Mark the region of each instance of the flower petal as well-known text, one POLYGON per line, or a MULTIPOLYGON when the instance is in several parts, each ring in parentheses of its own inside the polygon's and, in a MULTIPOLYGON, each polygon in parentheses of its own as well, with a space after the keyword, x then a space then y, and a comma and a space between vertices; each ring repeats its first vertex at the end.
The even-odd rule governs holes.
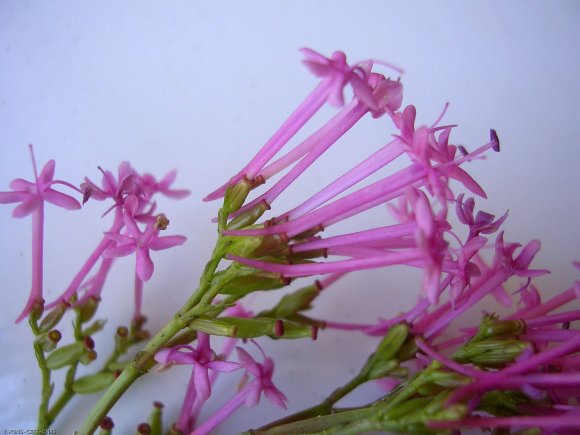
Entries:
POLYGON ((264 389, 264 395, 274 404, 278 406, 283 409, 287 409, 286 403, 287 399, 285 395, 279 390, 275 387, 271 386, 264 389))
POLYGON ((28 192, 17 191, 15 192, 0 192, 0 204, 6 204, 18 202, 24 202, 32 196, 28 192))
POLYGON ((131 243, 116 246, 108 249, 103 253, 103 257, 106 258, 123 257, 131 254, 135 252, 136 248, 135 244, 131 243))
POLYGON ((55 160, 51 160, 46 163, 41 172, 38 178, 39 183, 42 184, 48 184, 53 180, 55 168, 55 160))
POLYGON ((154 265, 150 257, 148 249, 141 248, 136 250, 136 272, 140 279, 146 282, 150 279, 154 271, 154 265))
POLYGON ((237 352, 240 363, 246 370, 249 373, 256 377, 260 376, 260 368, 257 362, 253 359, 249 353, 240 347, 236 347, 237 352))
POLYGON ((36 196, 32 196, 26 201, 25 201, 14 209, 12 215, 16 218, 22 218, 30 214, 35 210, 42 205, 42 200, 36 196))
POLYGON ((227 361, 213 360, 205 365, 210 369, 219 372, 224 372, 228 373, 239 369, 242 367, 240 364, 232 362, 227 361))
POLYGON ((200 400, 205 401, 210 397, 211 393, 211 387, 208 372, 208 368, 198 363, 194 363, 194 382, 196 391, 198 396, 200 400))
POLYGON ((155 251, 167 249, 176 246, 182 245, 187 239, 185 236, 175 235, 173 236, 157 237, 152 239, 149 245, 149 248, 155 251))
POLYGON ((63 193, 57 191, 49 187, 43 194, 44 199, 49 202, 53 204, 64 208, 68 210, 76 210, 81 208, 80 204, 77 200, 70 196, 63 193))

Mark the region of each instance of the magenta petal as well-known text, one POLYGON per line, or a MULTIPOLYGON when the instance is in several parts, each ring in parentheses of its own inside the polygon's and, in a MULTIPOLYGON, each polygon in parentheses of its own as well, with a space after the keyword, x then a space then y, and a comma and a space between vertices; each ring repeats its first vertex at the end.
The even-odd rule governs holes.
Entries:
POLYGON ((76 210, 81 208, 80 203, 75 199, 70 196, 57 191, 53 189, 47 189, 43 195, 46 201, 58 206, 62 207, 68 210, 76 210))
POLYGON ((195 388, 198 396, 201 400, 205 401, 210 397, 211 393, 211 387, 208 374, 208 369, 202 365, 198 363, 194 363, 194 378, 195 388))
POLYGON ((133 217, 125 213, 124 217, 124 221, 127 228, 128 233, 133 237, 135 238, 139 238, 142 234, 139 229, 133 217))
POLYGON ((177 235, 169 236, 153 238, 149 244, 149 248, 155 251, 166 249, 176 246, 182 245, 187 239, 186 237, 177 235))
POLYGON ((141 248, 136 251, 136 272, 140 279, 146 282, 150 279, 154 271, 154 265, 150 257, 148 250, 143 248, 141 248))
POLYGON ((245 402, 247 406, 251 407, 255 406, 259 403, 262 390, 261 384, 260 384, 259 380, 255 380, 247 387, 248 391, 245 402))
POLYGON ((131 254, 135 252, 136 248, 135 244, 129 243, 127 244, 121 245, 108 249, 103 253, 103 257, 106 258, 123 257, 131 254))
POLYGON ((23 179, 18 178, 11 181, 10 185, 9 185, 11 189, 18 191, 30 192, 34 192, 35 190, 36 185, 35 184, 23 179))
POLYGON ((54 176, 55 166, 55 160, 51 160, 46 163, 41 172, 39 176, 39 183, 43 184, 47 184, 51 182, 54 176))
POLYGON ((256 377, 260 376, 260 369, 258 363, 251 357, 249 353, 240 347, 236 347, 237 352, 238 354, 238 358, 241 364, 246 370, 249 373, 256 377))
POLYGON ((166 365, 170 362, 169 358, 172 352, 172 349, 166 348, 160 350, 156 353, 154 357, 155 361, 161 364, 166 365))
POLYGON ((36 196, 32 196, 29 200, 27 200, 18 206, 13 210, 12 216, 16 218, 22 218, 30 214, 35 210, 42 205, 42 200, 36 196))
POLYGON ((541 248, 541 244, 539 240, 532 240, 524 247, 516 259, 515 262, 518 268, 527 269, 531 263, 534 257, 541 248))
POLYGON ((173 182, 175 181, 177 174, 177 170, 171 170, 160 182, 159 184, 160 188, 164 189, 168 189, 173 182))
POLYGON ((7 204, 26 201, 31 196, 29 193, 20 191, 15 191, 17 192, 0 192, 0 204, 7 204))
POLYGON ((215 360, 206 364, 206 366, 212 370, 219 372, 224 372, 228 373, 237 370, 241 368, 241 365, 237 363, 225 361, 215 360))
POLYGON ((174 189, 170 190, 167 190, 163 191, 163 194, 168 197, 175 199, 182 199, 190 195, 192 191, 185 189, 174 189))
POLYGON ((283 409, 287 409, 286 403, 287 399, 285 395, 281 391, 274 387, 269 387, 264 389, 264 395, 273 403, 283 409))

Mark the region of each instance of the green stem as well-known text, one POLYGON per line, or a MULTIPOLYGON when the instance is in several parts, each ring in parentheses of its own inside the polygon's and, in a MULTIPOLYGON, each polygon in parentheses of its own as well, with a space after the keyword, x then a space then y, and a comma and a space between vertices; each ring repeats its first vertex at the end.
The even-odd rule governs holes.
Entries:
MULTIPOLYGON (((48 411, 50 398, 52 394, 51 377, 51 371, 47 366, 45 353, 40 343, 35 340, 33 345, 35 354, 41 373, 41 402, 39 406, 37 428, 39 430, 44 430, 48 429, 52 421, 50 420, 48 411)), ((31 314, 29 321, 30 326, 34 335, 39 336, 40 332, 36 319, 31 314)))

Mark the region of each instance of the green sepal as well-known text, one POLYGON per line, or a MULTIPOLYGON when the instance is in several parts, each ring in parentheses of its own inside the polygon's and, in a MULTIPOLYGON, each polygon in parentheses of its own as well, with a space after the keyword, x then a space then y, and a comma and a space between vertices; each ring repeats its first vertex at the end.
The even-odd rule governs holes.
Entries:
POLYGON ((90 394, 98 392, 103 390, 109 386, 113 383, 115 379, 115 375, 110 372, 105 372, 103 373, 98 373, 82 377, 75 380, 72 387, 74 392, 80 394, 90 394))
POLYGON ((296 314, 300 311, 309 309, 311 302, 315 299, 319 292, 318 287, 314 284, 313 284, 283 296, 276 306, 271 309, 260 314, 261 315, 269 316, 279 318, 288 318, 296 314))
POLYGON ((241 297, 255 291, 274 290, 285 286, 289 284, 290 280, 277 273, 264 271, 235 262, 226 269, 215 274, 214 276, 213 285, 220 288, 219 294, 226 294, 241 297))
POLYGON ((57 306, 52 309, 41 321, 39 327, 40 332, 47 332, 55 327, 60 321, 64 315, 67 309, 71 307, 63 302, 59 302, 57 306))
POLYGON ((231 220, 227 225, 227 229, 231 230, 235 230, 244 228, 253 224, 264 214, 264 212, 270 209, 269 205, 265 201, 261 201, 258 205, 247 211, 243 213, 237 217, 231 220))
POLYGON ((76 342, 59 348, 58 348, 49 354, 46 360, 47 367, 51 370, 56 370, 74 363, 80 360, 81 356, 85 353, 86 350, 82 342, 76 342))
MULTIPOLYGON (((230 337, 246 339, 264 336, 269 336, 275 338, 284 338, 289 339, 307 337, 311 336, 312 332, 312 328, 308 326, 299 325, 295 323, 272 318, 250 318, 228 317, 220 317, 217 321, 224 332, 226 327, 232 328, 233 333, 230 337), (277 335, 277 329, 281 329, 281 334, 277 335)), ((189 326, 200 331, 200 322, 194 321, 194 326, 189 326)), ((206 322, 202 327, 208 325, 206 322)), ((211 327, 216 328, 215 324, 211 327)))

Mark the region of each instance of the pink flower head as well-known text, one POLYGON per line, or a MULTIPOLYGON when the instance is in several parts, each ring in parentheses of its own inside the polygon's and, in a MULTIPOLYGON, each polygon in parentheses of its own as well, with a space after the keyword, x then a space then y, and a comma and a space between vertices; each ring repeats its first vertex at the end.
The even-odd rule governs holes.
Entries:
POLYGON ((9 184, 13 192, 0 192, 0 204, 4 204, 20 202, 21 204, 16 207, 13 212, 13 217, 20 218, 27 216, 40 207, 43 202, 46 201, 69 210, 75 210, 81 207, 77 200, 52 188, 54 184, 63 184, 72 187, 69 183, 57 180, 53 180, 55 169, 55 160, 50 160, 45 164, 39 176, 36 172, 36 166, 34 169, 36 179, 34 183, 23 179, 15 179, 9 184))
POLYGON ((142 281, 148 281, 152 276, 154 269, 154 265, 150 257, 150 250, 159 251, 183 244, 186 240, 186 237, 177 235, 171 236, 159 237, 159 231, 154 222, 149 222, 144 231, 141 231, 133 218, 128 214, 124 214, 124 221, 127 231, 126 235, 114 233, 106 233, 107 237, 117 243, 117 246, 107 249, 103 255, 106 258, 126 256, 136 252, 136 273, 142 281))
POLYGON ((456 200, 456 214, 461 222, 469 226, 470 230, 470 237, 477 237, 480 233, 485 234, 491 234, 497 231, 499 228, 507 218, 508 212, 496 220, 495 216, 486 212, 478 211, 474 218, 474 212, 475 202, 474 198, 469 198, 463 202, 464 194, 460 194, 456 200))
POLYGON ((328 102, 332 105, 339 107, 344 105, 343 88, 350 83, 358 99, 367 103, 373 101, 371 89, 367 82, 369 71, 360 66, 350 67, 346 61, 346 55, 341 51, 335 51, 329 59, 309 48, 303 48, 300 50, 305 56, 304 65, 316 76, 322 78, 328 82, 329 90, 328 102))
POLYGON ((186 189, 174 189, 170 187, 174 182, 176 178, 177 172, 176 170, 171 170, 161 181, 157 181, 153 175, 146 173, 141 177, 142 184, 141 188, 145 193, 147 198, 151 198, 154 194, 159 193, 171 198, 180 199, 187 197, 191 192, 186 189))
POLYGON ((541 248, 541 243, 537 240, 533 240, 523 247, 517 256, 518 257, 513 258, 515 251, 521 245, 514 243, 505 244, 503 240, 503 231, 497 236, 495 247, 496 254, 495 261, 496 266, 512 270, 516 276, 525 277, 534 277, 546 274, 550 272, 546 270, 528 270, 529 267, 534 257, 541 248))
POLYGON ((232 362, 218 360, 209 345, 209 335, 198 331, 198 342, 196 348, 187 344, 176 346, 170 349, 162 349, 155 354, 155 360, 162 365, 162 369, 166 369, 174 365, 193 365, 193 374, 196 392, 198 397, 203 400, 207 400, 211 394, 211 386, 208 371, 210 370, 227 373, 231 372, 240 368, 240 364, 232 362))
POLYGON ((286 409, 287 397, 272 383, 272 377, 274 369, 274 363, 272 359, 266 356, 261 348, 259 348, 262 353, 264 359, 262 363, 256 362, 247 351, 237 346, 237 350, 240 363, 245 369, 247 374, 252 375, 254 379, 245 387, 247 394, 245 401, 246 405, 251 406, 256 406, 259 402, 262 391, 266 397, 273 403, 281 408, 286 409))

